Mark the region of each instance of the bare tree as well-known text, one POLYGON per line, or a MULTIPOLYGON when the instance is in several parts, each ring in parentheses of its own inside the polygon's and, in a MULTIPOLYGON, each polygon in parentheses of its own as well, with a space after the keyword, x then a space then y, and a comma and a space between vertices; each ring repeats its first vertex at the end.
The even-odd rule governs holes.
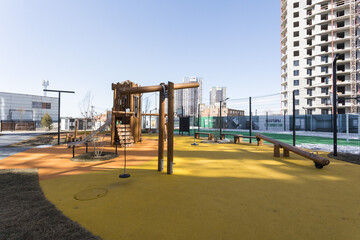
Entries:
POLYGON ((88 121, 92 122, 95 116, 95 110, 93 105, 92 105, 94 97, 90 89, 85 95, 81 102, 79 104, 81 115, 85 120, 85 135, 86 137, 86 132, 88 125, 88 121))

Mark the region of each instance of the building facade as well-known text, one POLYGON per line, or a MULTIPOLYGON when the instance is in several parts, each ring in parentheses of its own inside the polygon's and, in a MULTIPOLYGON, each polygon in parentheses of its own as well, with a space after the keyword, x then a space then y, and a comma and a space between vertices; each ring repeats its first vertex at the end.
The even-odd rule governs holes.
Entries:
POLYGON ((36 121, 36 125, 39 126, 42 118, 45 113, 49 113, 53 120, 54 123, 58 121, 58 97, 50 97, 34 95, 0 92, 0 120, 5 121, 36 121))
MULTIPOLYGON (((212 105, 207 105, 201 104, 200 107, 200 116, 203 117, 220 117, 220 104, 212 105)), ((244 110, 230 109, 231 108, 222 107, 221 109, 221 113, 222 117, 233 116, 244 116, 244 110)))
MULTIPOLYGON (((211 87, 209 91, 209 97, 210 101, 209 104, 212 105, 220 104, 220 100, 221 101, 226 99, 226 87, 211 87)), ((225 102, 224 104, 226 104, 225 102)))
POLYGON ((292 114, 293 102, 293 93, 295 97, 295 108, 296 114, 331 114, 332 110, 331 102, 332 82, 332 66, 333 58, 337 53, 339 57, 337 63, 337 78, 338 114, 359 112, 359 104, 355 98, 359 96, 359 49, 358 51, 360 33, 358 25, 360 21, 359 14, 359 0, 281 0, 281 78, 282 114, 292 114))
POLYGON ((175 90, 174 102, 174 106, 176 114, 179 116, 183 115, 186 116, 197 116, 198 114, 198 107, 202 102, 202 86, 203 78, 199 77, 184 77, 183 79, 183 83, 199 83, 199 87, 197 88, 191 88, 175 90))

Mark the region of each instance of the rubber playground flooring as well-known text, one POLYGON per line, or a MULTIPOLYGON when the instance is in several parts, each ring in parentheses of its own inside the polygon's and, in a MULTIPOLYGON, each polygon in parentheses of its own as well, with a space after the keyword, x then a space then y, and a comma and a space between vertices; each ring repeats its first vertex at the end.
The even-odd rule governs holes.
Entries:
MULTIPOLYGON (((130 178, 122 179, 117 177, 122 171, 122 154, 106 167, 86 167, 87 171, 70 171, 65 173, 49 174, 40 183, 47 198, 67 216, 103 239, 359 239, 360 233, 360 166, 331 159, 331 163, 320 170, 315 168, 313 163, 309 160, 290 153, 290 158, 274 158, 271 145, 259 147, 254 144, 209 144, 201 143, 197 146, 190 145, 193 140, 190 136, 175 136, 174 175, 157 172, 156 144, 148 147, 148 151, 140 152, 146 143, 155 143, 155 135, 144 138, 146 141, 133 147, 133 157, 128 156, 130 178), (143 153, 145 161, 135 160, 143 153), (149 156, 152 147, 156 155, 149 156)), ((27 162, 50 161, 57 154, 61 154, 60 147, 48 148, 49 155, 37 155, 27 162)), ((67 152, 58 163, 59 169, 70 160, 67 152)), ((20 158, 31 158, 30 149, 20 158)), ((0 162, 7 164, 11 159, 7 157, 0 162)), ((46 173, 40 169, 40 177, 46 173)), ((319 153, 325 157, 327 153, 319 153)))

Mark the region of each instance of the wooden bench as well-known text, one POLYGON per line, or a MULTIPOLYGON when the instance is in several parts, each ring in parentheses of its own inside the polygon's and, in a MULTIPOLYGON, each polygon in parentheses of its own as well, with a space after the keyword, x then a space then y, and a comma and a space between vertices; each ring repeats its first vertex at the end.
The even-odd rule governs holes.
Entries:
POLYGON ((195 132, 195 138, 199 139, 200 138, 200 134, 207 135, 208 136, 208 140, 212 140, 214 136, 213 133, 199 132, 195 132))
POLYGON ((280 148, 284 149, 283 150, 283 157, 289 157, 290 155, 290 151, 311 160, 315 163, 315 167, 319 169, 323 168, 323 166, 328 165, 330 162, 327 158, 321 157, 316 154, 311 153, 285 143, 260 134, 255 134, 256 136, 257 137, 261 139, 274 144, 274 157, 280 157, 280 148))
POLYGON ((258 140, 257 141, 257 146, 262 146, 263 144, 263 139, 259 138, 255 136, 245 136, 241 135, 239 140, 241 144, 242 141, 243 143, 243 138, 254 139, 258 140))
POLYGON ((238 134, 237 134, 224 133, 220 134, 220 139, 223 140, 224 140, 226 135, 231 136, 235 137, 234 138, 234 143, 238 143, 242 142, 242 135, 238 134), (241 137, 241 141, 240 139, 241 137))

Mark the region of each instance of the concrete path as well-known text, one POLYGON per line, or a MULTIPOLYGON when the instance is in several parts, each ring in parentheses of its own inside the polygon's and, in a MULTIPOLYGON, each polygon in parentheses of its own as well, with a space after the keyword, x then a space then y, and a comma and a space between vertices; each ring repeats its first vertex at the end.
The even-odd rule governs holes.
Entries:
POLYGON ((4 133, 3 131, 0 136, 0 160, 13 155, 27 150, 31 148, 27 147, 6 147, 6 146, 26 140, 36 136, 39 135, 43 134, 43 132, 8 132, 4 133))

